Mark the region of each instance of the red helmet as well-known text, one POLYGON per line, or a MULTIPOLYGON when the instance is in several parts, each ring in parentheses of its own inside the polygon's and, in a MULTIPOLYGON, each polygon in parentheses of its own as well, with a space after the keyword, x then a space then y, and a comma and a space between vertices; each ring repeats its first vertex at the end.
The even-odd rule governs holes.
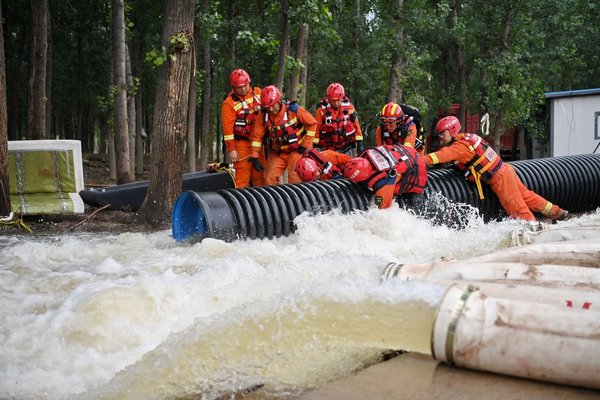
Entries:
POLYGON ((461 131, 461 126, 460 122, 458 118, 454 116, 448 116, 439 120, 437 124, 435 129, 437 133, 441 133, 446 130, 449 130, 451 136, 454 137, 461 131))
POLYGON ((393 119, 397 120, 401 117, 403 113, 402 108, 398 104, 393 102, 388 102, 382 109, 380 115, 380 119, 384 122, 386 122, 382 120, 388 120, 393 119))
POLYGON ((346 163, 343 169, 344 176, 354 182, 359 182, 363 181, 367 179, 371 176, 373 172, 373 168, 370 162, 366 158, 358 157, 354 158, 346 163))
POLYGON ((271 107, 275 104, 279 102, 281 98, 281 93, 277 87, 272 85, 269 85, 262 90, 261 97, 261 106, 266 108, 271 107))
POLYGON ((329 101, 336 100, 340 100, 344 98, 345 97, 345 93, 344 88, 341 84, 337 83, 332 83, 328 86, 327 91, 327 98, 329 101))
POLYGON ((304 182, 309 182, 317 180, 320 176, 321 172, 315 160, 305 157, 301 157, 297 162, 295 167, 295 171, 299 178, 304 182))
POLYGON ((251 84, 250 83, 250 77, 249 75, 245 70, 241 69, 234 69, 236 70, 232 71, 229 78, 230 84, 233 87, 239 87, 243 86, 251 84))

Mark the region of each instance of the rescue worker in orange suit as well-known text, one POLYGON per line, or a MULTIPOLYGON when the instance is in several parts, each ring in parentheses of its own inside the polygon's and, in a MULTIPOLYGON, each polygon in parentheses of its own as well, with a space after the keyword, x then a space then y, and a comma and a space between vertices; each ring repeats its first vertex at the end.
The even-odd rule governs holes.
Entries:
MULTIPOLYGON (((253 186, 264 186, 264 174, 253 169, 248 161, 251 151, 251 137, 252 129, 260 108, 261 88, 251 88, 249 75, 244 69, 236 69, 231 72, 229 79, 232 90, 223 101, 221 109, 222 128, 227 155, 235 170, 235 188, 247 188, 251 182, 253 186)), ((259 158, 265 161, 264 151, 259 153, 259 158)))
POLYGON ((462 133, 460 121, 454 116, 448 116, 439 120, 436 126, 436 131, 445 147, 424 157, 428 166, 441 163, 453 162, 459 169, 464 171, 467 178, 476 184, 479 192, 480 198, 483 199, 483 192, 480 185, 482 180, 489 185, 498 198, 509 217, 524 220, 535 221, 536 219, 531 211, 539 212, 553 220, 563 219, 567 216, 568 212, 553 204, 534 192, 526 188, 515 172, 512 166, 503 162, 499 156, 486 141, 476 134, 462 133))
POLYGON ((416 204, 422 200, 422 194, 427 182, 427 175, 425 162, 415 149, 409 146, 395 144, 368 148, 361 156, 350 160, 343 168, 343 176, 354 182, 359 183, 374 192, 375 204, 381 209, 389 208, 392 204, 395 196, 403 196, 410 202, 416 204))
POLYGON ((386 145, 398 144, 411 147, 418 151, 420 155, 424 155, 424 143, 418 139, 417 132, 417 127, 413 120, 413 118, 404 113, 401 106, 393 102, 388 102, 382 109, 379 116, 380 123, 376 130, 376 142, 377 146, 386 145))
POLYGON ((318 180, 325 180, 342 178, 342 168, 348 161, 353 160, 351 156, 331 150, 325 150, 321 152, 313 148, 306 151, 300 160, 296 163, 295 170, 299 178, 304 182, 308 182, 318 180))
POLYGON ((259 154, 266 134, 270 144, 265 173, 265 181, 268 186, 278 184, 282 175, 288 169, 288 183, 297 183, 301 182, 295 171, 296 163, 307 149, 312 148, 317 123, 312 114, 296 103, 292 103, 281 99, 281 93, 277 87, 271 85, 264 88, 261 97, 261 103, 262 109, 259 113, 252 134, 252 147, 250 161, 254 169, 262 171, 263 167, 259 159, 259 154))
POLYGON ((317 128, 314 141, 314 146, 324 150, 333 150, 345 154, 352 155, 352 148, 355 147, 358 155, 364 151, 363 135, 354 106, 345 94, 344 87, 338 83, 331 83, 327 89, 326 96, 322 99, 317 108, 315 115, 317 122, 317 128))

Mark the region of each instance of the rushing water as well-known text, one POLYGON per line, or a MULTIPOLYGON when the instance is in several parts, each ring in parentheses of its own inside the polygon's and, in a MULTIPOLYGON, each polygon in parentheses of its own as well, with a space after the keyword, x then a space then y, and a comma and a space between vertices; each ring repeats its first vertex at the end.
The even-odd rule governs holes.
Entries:
MULTIPOLYGON (((401 209, 373 210, 352 214, 302 215, 295 220, 299 230, 292 236, 271 240, 252 240, 230 243, 209 239, 193 244, 176 244, 167 231, 150 234, 81 234, 65 236, 0 236, 0 399, 172 399, 195 395, 209 399, 261 384, 266 397, 290 398, 377 361, 383 352, 392 348, 429 353, 431 325, 436 307, 446 288, 417 281, 380 280, 380 272, 388 262, 425 262, 441 256, 460 258, 481 254, 509 245, 508 233, 523 226, 517 221, 484 224, 474 217, 467 228, 459 231, 442 226, 434 226, 401 209)), ((579 218, 598 219, 598 213, 579 218)), ((578 218, 563 223, 576 225, 578 218)))

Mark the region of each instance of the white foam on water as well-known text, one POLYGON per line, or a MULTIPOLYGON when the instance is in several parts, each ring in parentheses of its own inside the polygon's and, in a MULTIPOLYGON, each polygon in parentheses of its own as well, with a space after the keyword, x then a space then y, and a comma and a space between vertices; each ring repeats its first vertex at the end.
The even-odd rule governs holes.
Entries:
MULTIPOLYGON (((406 347, 423 353, 428 350, 423 338, 430 312, 445 289, 434 285, 400 282, 380 282, 380 272, 390 261, 407 263, 424 262, 444 255, 461 259, 508 246, 509 232, 522 226, 521 222, 475 223, 460 231, 438 226, 400 209, 370 210, 347 216, 337 212, 317 216, 303 215, 296 218, 297 232, 289 237, 229 242, 211 239, 184 245, 174 242, 168 231, 149 234, 91 235, 40 237, 0 237, 0 399, 118 398, 174 398, 193 393, 209 398, 261 383, 276 396, 301 392, 376 361, 384 350, 406 347)), ((564 222, 566 227, 600 220, 599 212, 564 222)))

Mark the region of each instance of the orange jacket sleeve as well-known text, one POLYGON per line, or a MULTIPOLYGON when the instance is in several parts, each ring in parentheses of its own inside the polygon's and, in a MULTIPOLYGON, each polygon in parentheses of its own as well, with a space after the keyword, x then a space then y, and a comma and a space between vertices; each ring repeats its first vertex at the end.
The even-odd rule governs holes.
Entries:
POLYGON ((427 166, 454 161, 458 161, 460 163, 467 163, 473 156, 474 152, 470 150, 468 143, 466 141, 458 140, 447 147, 445 147, 435 152, 425 155, 424 158, 427 166))
POLYGON ((315 130, 315 134, 313 142, 314 145, 319 146, 320 142, 320 133, 323 123, 323 112, 321 106, 318 106, 315 115, 315 120, 317 121, 317 125, 315 130))
POLYGON ((403 145, 412 147, 413 149, 415 146, 415 144, 417 136, 417 132, 416 125, 412 124, 409 128, 404 142, 403 145))
POLYGON ((362 129, 359 122, 358 117, 353 107, 353 112, 355 116, 354 122, 355 130, 355 140, 358 141, 363 141, 364 138, 363 137, 362 129))
POLYGON ((263 140, 265 133, 265 127, 264 123, 265 119, 265 116, 262 110, 258 112, 255 123, 254 122, 252 131, 251 158, 258 158, 262 146, 263 140))
POLYGON ((300 106, 296 114, 298 120, 304 125, 305 133, 300 144, 302 146, 306 148, 312 148, 314 138, 317 127, 317 121, 313 115, 305 109, 300 106))
POLYGON ((346 154, 340 153, 336 151, 330 150, 326 150, 321 153, 321 154, 327 158, 332 164, 339 168, 343 167, 348 161, 352 160, 352 157, 346 154))
POLYGON ((234 108, 233 100, 231 96, 227 96, 227 98, 223 101, 221 109, 222 131, 227 152, 235 150, 234 134, 233 130, 235 122, 237 117, 234 108))

